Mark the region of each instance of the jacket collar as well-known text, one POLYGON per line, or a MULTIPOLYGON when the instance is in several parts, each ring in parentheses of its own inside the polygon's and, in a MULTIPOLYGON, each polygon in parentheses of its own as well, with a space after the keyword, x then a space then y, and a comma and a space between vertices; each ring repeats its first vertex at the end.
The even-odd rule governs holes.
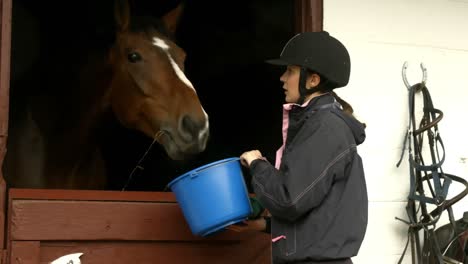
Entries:
POLYGON ((292 110, 293 109, 303 109, 311 107, 317 107, 324 104, 328 104, 334 102, 335 100, 333 96, 329 93, 325 93, 308 100, 301 105, 300 105, 296 103, 291 103, 283 104, 283 109, 288 112, 292 110))

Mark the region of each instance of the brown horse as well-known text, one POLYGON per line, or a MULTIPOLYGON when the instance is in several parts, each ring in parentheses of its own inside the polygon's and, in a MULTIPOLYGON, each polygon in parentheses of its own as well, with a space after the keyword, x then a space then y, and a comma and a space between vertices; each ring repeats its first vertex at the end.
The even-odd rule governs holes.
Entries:
POLYGON ((171 40, 175 32, 179 16, 183 10, 180 6, 161 17, 161 28, 131 19, 128 1, 116 1, 115 10, 116 31, 115 42, 103 59, 97 61, 90 56, 78 79, 68 81, 79 83, 77 87, 63 87, 62 95, 40 96, 29 101, 19 119, 11 120, 5 174, 8 185, 12 187, 48 188, 99 189, 105 188, 106 174, 102 152, 99 145, 99 137, 102 136, 101 123, 106 113, 112 112, 121 124, 127 128, 139 130, 163 146, 168 156, 175 160, 182 160, 187 157, 204 151, 209 134, 209 126, 208 117, 201 104, 193 85, 184 74, 185 52, 171 40))

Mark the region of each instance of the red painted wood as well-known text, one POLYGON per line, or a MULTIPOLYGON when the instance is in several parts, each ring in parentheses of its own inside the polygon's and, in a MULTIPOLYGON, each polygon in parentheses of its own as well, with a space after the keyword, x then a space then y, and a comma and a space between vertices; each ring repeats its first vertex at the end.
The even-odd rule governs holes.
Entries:
POLYGON ((15 199, 54 200, 75 200, 98 201, 122 201, 163 202, 176 202, 175 195, 171 192, 140 192, 118 191, 107 191, 85 190, 71 190, 49 189, 9 189, 9 200, 15 199))
POLYGON ((0 0, 0 69, 0 249, 5 248, 4 236, 5 216, 6 209, 5 207, 6 203, 5 199, 6 195, 6 184, 2 173, 3 163, 6 152, 6 146, 8 131, 9 90, 10 74, 10 59, 11 37, 11 20, 12 0, 0 0))
POLYGON ((39 264, 40 258, 40 243, 37 241, 13 241, 11 245, 11 258, 9 263, 22 264, 39 264))
MULTIPOLYGON (((61 240, 65 239, 70 240, 151 240, 180 241, 184 240, 191 241, 201 239, 192 235, 177 203, 171 203, 120 201, 69 201, 47 200, 24 200, 20 199, 11 201, 9 222, 11 222, 10 231, 10 239, 15 240, 61 240)), ((228 235, 220 234, 210 239, 221 240, 235 240, 242 239, 240 235, 234 234, 228 235)))
POLYGON ((155 242, 151 243, 137 242, 132 243, 111 241, 106 243, 88 242, 49 242, 41 243, 41 256, 40 263, 47 263, 63 255, 74 253, 83 253, 81 259, 82 263, 91 264, 111 263, 115 264, 134 263, 167 263, 176 264, 180 263, 201 264, 217 263, 230 264, 247 263, 251 264, 260 263, 270 263, 268 258, 269 252, 266 248, 268 243, 260 238, 266 234, 255 233, 251 233, 252 238, 246 241, 255 241, 256 247, 249 247, 249 245, 231 241, 220 242, 208 241, 202 241, 195 243, 175 242, 171 243, 165 242, 155 242), (258 235, 260 239, 254 239, 258 235))
POLYGON ((229 263, 255 263, 266 264, 271 262, 270 251, 270 235, 258 232, 237 233, 232 231, 226 231, 205 238, 193 236, 190 231, 176 202, 169 202, 165 198, 163 202, 154 201, 157 194, 136 195, 137 199, 132 200, 132 193, 128 193, 125 202, 119 192, 114 198, 108 191, 104 201, 94 201, 100 192, 88 191, 66 191, 54 190, 50 193, 53 198, 47 199, 49 191, 39 190, 19 190, 9 197, 9 208, 8 243, 11 253, 10 264, 19 258, 23 261, 17 263, 32 263, 36 251, 30 241, 38 241, 39 246, 40 263, 47 263, 63 255, 79 252, 85 253, 81 259, 86 263, 229 263), (27 258, 25 249, 28 245, 34 254, 27 258), (83 200, 81 193, 93 200, 83 200))

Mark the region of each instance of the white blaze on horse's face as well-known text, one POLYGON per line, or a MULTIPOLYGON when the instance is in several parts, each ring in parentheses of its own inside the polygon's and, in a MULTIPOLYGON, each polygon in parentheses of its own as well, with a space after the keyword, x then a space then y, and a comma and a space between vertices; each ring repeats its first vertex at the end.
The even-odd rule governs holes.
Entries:
POLYGON ((148 136, 153 137, 163 146, 170 157, 179 160, 204 151, 209 135, 209 121, 208 116, 200 102, 193 85, 185 75, 183 71, 184 67, 185 52, 173 42, 154 31, 150 31, 153 35, 140 32, 124 32, 119 35, 117 44, 110 54, 110 60, 115 71, 111 82, 113 87, 109 96, 113 110, 121 123, 130 128, 138 129, 148 136))
POLYGON ((169 52, 169 47, 164 40, 160 39, 161 38, 154 37, 153 40, 153 44, 158 47, 160 48, 166 53, 173 68, 180 80, 190 87, 196 92, 196 91, 193 86, 193 85, 188 79, 184 73, 177 64, 172 57, 169 52))
MULTIPOLYGON (((164 40, 156 37, 154 37, 153 40, 153 44, 158 47, 162 49, 168 57, 171 64, 173 68, 180 80, 190 87, 196 92, 196 91, 193 85, 180 68, 174 60, 169 52, 169 48, 170 48, 164 40)), ((207 122, 205 122, 205 124, 204 128, 200 134, 199 135, 199 139, 204 138, 208 132, 209 128, 208 120, 208 116, 206 112, 202 106, 202 109, 206 118, 207 122)))
MULTIPOLYGON (((184 152, 194 152, 187 149, 194 149, 193 146, 182 146, 181 142, 186 140, 192 137, 196 137, 197 147, 197 153, 206 147, 206 143, 209 133, 209 125, 208 116, 203 107, 201 107, 204 117, 204 123, 197 125, 189 115, 184 116, 180 120, 177 133, 173 127, 162 126, 159 131, 163 131, 166 133, 159 134, 158 130, 157 134, 161 135, 157 137, 159 142, 162 135, 169 133, 169 137, 174 144, 163 144, 170 156, 177 159, 174 154, 181 150, 184 152), (193 132, 198 131, 197 134, 193 132)), ((194 87, 172 55, 171 48, 173 44, 168 44, 164 39, 157 37, 152 37, 152 44, 163 52, 166 56, 175 74, 182 83, 193 91, 195 95, 197 94, 194 87)))

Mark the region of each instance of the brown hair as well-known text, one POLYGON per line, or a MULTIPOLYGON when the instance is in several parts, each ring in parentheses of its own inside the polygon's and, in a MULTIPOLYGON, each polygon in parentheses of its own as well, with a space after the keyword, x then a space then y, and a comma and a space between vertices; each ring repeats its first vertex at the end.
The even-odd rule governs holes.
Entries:
POLYGON ((317 87, 320 91, 324 93, 328 92, 340 103, 343 108, 343 111, 350 116, 359 122, 366 128, 366 124, 362 122, 359 121, 354 115, 354 110, 352 106, 346 101, 344 100, 336 94, 332 89, 336 88, 335 84, 329 81, 326 77, 319 73, 318 72, 307 69, 308 76, 309 75, 314 74, 318 74, 320 77, 320 82, 317 87))
POLYGON ((349 115, 361 123, 364 127, 365 129, 366 125, 366 124, 359 121, 354 115, 354 110, 352 106, 347 102, 337 95, 334 91, 330 91, 330 94, 334 96, 334 97, 341 105, 343 107, 343 111, 347 114, 349 115))

